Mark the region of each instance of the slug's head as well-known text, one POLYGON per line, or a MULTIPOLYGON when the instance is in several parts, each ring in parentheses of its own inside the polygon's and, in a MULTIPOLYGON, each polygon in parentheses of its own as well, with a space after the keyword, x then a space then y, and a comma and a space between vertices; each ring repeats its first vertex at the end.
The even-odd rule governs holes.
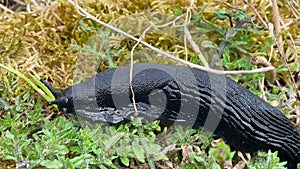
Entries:
POLYGON ((56 104, 58 106, 59 110, 63 112, 66 117, 68 113, 72 113, 74 112, 74 108, 72 98, 68 96, 71 96, 70 92, 69 94, 69 89, 64 90, 66 91, 60 92, 58 91, 52 87, 49 83, 42 79, 40 81, 46 86, 55 97, 56 100, 49 102, 49 106, 50 105, 56 104))

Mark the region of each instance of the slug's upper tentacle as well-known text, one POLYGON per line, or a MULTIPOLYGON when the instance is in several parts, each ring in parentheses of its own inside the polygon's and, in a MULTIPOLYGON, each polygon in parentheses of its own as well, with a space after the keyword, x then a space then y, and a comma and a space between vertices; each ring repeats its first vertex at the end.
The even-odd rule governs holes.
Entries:
POLYGON ((40 79, 40 80, 50 91, 54 96, 56 100, 52 101, 51 101, 47 104, 51 105, 56 104, 58 106, 59 110, 63 112, 66 117, 67 115, 67 108, 70 103, 68 98, 63 93, 58 91, 54 88, 46 81, 44 79, 40 79))
POLYGON ((50 90, 50 91, 55 97, 57 99, 61 97, 62 96, 61 92, 58 91, 49 84, 46 80, 42 79, 39 80, 50 90))

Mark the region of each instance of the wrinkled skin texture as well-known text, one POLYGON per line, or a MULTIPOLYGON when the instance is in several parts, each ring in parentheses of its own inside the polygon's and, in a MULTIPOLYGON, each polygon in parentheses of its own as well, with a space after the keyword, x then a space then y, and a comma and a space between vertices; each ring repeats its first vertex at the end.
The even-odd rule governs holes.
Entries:
MULTIPOLYGON (((288 168, 295 169, 300 160, 300 133, 280 111, 247 90, 229 78, 222 75, 211 74, 197 69, 193 69, 183 66, 151 64, 139 64, 134 66, 133 80, 132 82, 135 101, 139 115, 151 120, 159 119, 170 124, 177 123, 185 125, 191 125, 195 127, 203 126, 217 135, 225 139, 230 145, 238 150, 245 152, 255 152, 259 150, 266 150, 278 151, 280 159, 288 162, 288 168)), ((96 75, 90 79, 78 84, 71 86, 60 93, 43 81, 53 93, 57 99, 49 104, 57 104, 60 110, 66 113, 74 113, 83 118, 93 122, 105 122, 111 124, 117 124, 123 122, 135 113, 132 103, 132 96, 129 81, 129 67, 123 67, 115 69, 109 69, 96 75)))

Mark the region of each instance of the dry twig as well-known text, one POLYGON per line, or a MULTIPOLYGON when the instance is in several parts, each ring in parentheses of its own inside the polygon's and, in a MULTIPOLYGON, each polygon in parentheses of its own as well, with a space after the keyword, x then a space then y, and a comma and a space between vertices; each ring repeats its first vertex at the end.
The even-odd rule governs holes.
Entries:
POLYGON ((176 24, 174 23, 179 19, 180 19, 181 16, 176 17, 174 20, 173 20, 169 22, 162 25, 156 26, 154 26, 152 25, 145 29, 137 42, 133 47, 131 51, 131 60, 130 64, 131 62, 130 69, 130 87, 132 95, 133 104, 135 112, 135 116, 138 116, 138 113, 135 100, 135 95, 133 89, 132 83, 133 77, 133 73, 134 51, 135 49, 145 36, 148 31, 153 27, 158 28, 162 28, 168 26, 172 24, 176 24))
POLYGON ((246 0, 244 0, 244 4, 245 2, 254 12, 258 17, 260 21, 261 21, 265 28, 268 28, 268 26, 260 15, 257 11, 253 5, 246 0))
POLYGON ((8 12, 12 14, 15 13, 13 11, 0 3, 0 8, 3 9, 3 10, 8 12))
POLYGON ((209 68, 209 64, 208 63, 204 57, 198 46, 193 40, 191 35, 187 27, 187 26, 190 22, 191 15, 191 11, 193 7, 194 3, 194 0, 191 0, 190 2, 190 6, 187 8, 186 17, 184 25, 184 41, 185 47, 186 59, 187 61, 187 53, 188 55, 186 41, 187 39, 194 50, 197 54, 198 57, 201 61, 205 67, 209 68))
POLYGON ((230 4, 226 2, 220 1, 222 0, 217 0, 217 2, 224 4, 224 5, 229 7, 230 8, 237 10, 243 10, 243 9, 233 6, 230 4))
POLYGON ((275 36, 277 40, 277 44, 279 52, 280 55, 284 62, 284 63, 288 70, 293 84, 295 93, 299 96, 299 94, 297 90, 297 86, 291 70, 290 67, 287 62, 284 51, 283 44, 283 38, 281 34, 281 30, 282 30, 280 23, 281 18, 279 14, 278 3, 277 5, 277 0, 272 0, 273 9, 274 17, 275 32, 275 36))
POLYGON ((274 18, 273 16, 275 31, 275 37, 277 40, 277 44, 281 57, 284 57, 283 46, 283 41, 281 33, 281 27, 280 22, 281 18, 279 14, 278 3, 277 5, 277 0, 272 0, 273 10, 274 18))
POLYGON ((146 33, 151 27, 150 25, 143 33, 140 37, 136 44, 133 47, 131 51, 131 60, 130 64, 131 62, 130 69, 130 87, 132 95, 133 104, 135 112, 135 116, 138 116, 138 113, 135 100, 135 96, 132 83, 133 77, 133 64, 134 60, 133 57, 135 56, 133 56, 135 48, 139 45, 137 44, 140 44, 141 40, 145 37, 146 33))
MULTIPOLYGON (((252 64, 256 65, 260 65, 264 67, 270 67, 272 66, 270 62, 269 63, 265 57, 254 56, 251 61, 252 64)), ((274 83, 276 78, 276 72, 274 69, 270 71, 270 79, 271 83, 274 83)))

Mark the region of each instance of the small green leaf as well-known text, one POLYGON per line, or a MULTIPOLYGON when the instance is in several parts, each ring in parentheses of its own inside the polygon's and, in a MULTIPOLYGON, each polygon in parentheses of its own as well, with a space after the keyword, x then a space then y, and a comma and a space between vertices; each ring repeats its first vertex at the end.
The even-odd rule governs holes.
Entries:
POLYGON ((283 66, 276 68, 276 72, 287 72, 288 70, 289 69, 283 66))
POLYGON ((110 149, 113 145, 121 139, 125 134, 124 132, 117 132, 119 133, 115 133, 117 134, 115 135, 109 139, 108 144, 104 147, 106 147, 106 151, 110 149))
POLYGON ((214 148, 213 148, 210 150, 210 154, 219 161, 224 161, 228 160, 233 157, 234 154, 231 154, 230 149, 231 148, 227 145, 222 141, 223 142, 221 142, 214 148))
POLYGON ((51 133, 48 129, 42 129, 43 133, 49 138, 52 138, 53 135, 51 133))
POLYGON ((74 163, 73 165, 70 159, 66 159, 65 162, 66 168, 71 169, 75 169, 74 163))
POLYGON ((128 167, 129 166, 129 162, 130 162, 128 157, 121 156, 120 159, 123 164, 128 167))
POLYGON ((60 161, 56 160, 50 161, 52 160, 44 160, 46 161, 42 161, 41 164, 41 165, 46 167, 47 168, 55 169, 58 168, 62 168, 63 166, 63 165, 60 161))
POLYGON ((101 164, 100 169, 106 169, 108 168, 103 165, 102 166, 101 164))
POLYGON ((80 26, 83 31, 87 33, 88 31, 88 29, 85 25, 81 19, 80 21, 80 26))
POLYGON ((81 156, 77 156, 73 158, 70 160, 72 164, 74 167, 78 167, 82 165, 84 163, 84 159, 83 155, 79 155, 81 156))
POLYGON ((298 64, 295 62, 294 62, 290 64, 290 70, 294 72, 294 71, 298 71, 298 64))
POLYGON ((218 47, 214 42, 207 40, 205 40, 201 43, 201 47, 206 48, 210 48, 217 49, 218 47))
POLYGON ((205 33, 213 32, 215 30, 213 30, 209 28, 203 28, 200 27, 196 28, 198 31, 204 34, 205 33))
POLYGON ((57 154, 60 154, 64 155, 68 153, 69 151, 68 147, 65 145, 59 145, 55 148, 58 150, 57 154))
POLYGON ((174 16, 176 16, 176 17, 181 15, 182 13, 183 12, 179 9, 176 9, 174 12, 174 16))
POLYGON ((17 161, 17 158, 15 156, 11 155, 8 154, 7 156, 6 154, 4 158, 8 160, 12 160, 17 161))
POLYGON ((223 20, 229 17, 230 15, 230 13, 228 11, 219 9, 215 12, 214 13, 215 15, 218 19, 223 20))
POLYGON ((30 94, 29 90, 28 92, 25 93, 22 98, 23 98, 24 102, 25 101, 29 98, 30 94))
POLYGON ((142 146, 140 144, 139 146, 139 142, 138 139, 135 139, 132 144, 133 151, 135 156, 140 162, 145 163, 145 152, 142 146))
POLYGON ((9 132, 11 131, 6 131, 6 138, 13 140, 14 139, 14 135, 9 132))
POLYGON ((16 106, 20 105, 20 97, 18 95, 15 99, 15 104, 16 106))
POLYGON ((76 146, 70 146, 70 151, 77 153, 80 153, 81 151, 80 147, 76 146))

